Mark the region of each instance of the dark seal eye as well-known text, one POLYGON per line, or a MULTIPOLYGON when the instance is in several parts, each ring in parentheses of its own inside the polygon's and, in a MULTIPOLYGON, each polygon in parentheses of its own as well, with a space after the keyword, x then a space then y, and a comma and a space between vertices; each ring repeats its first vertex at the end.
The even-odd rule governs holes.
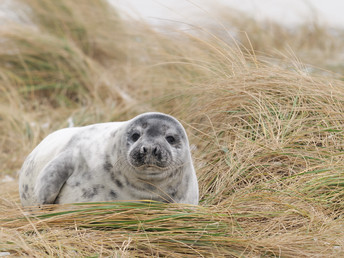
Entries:
POLYGON ((166 139, 168 142, 168 143, 172 144, 176 142, 176 139, 172 136, 167 136, 166 139))
POLYGON ((135 142, 140 138, 140 134, 138 133, 133 133, 131 136, 131 140, 135 142))

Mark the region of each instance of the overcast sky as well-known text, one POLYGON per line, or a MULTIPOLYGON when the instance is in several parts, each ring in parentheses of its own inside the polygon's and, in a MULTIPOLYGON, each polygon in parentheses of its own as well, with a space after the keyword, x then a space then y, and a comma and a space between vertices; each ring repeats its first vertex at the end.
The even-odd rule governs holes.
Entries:
POLYGON ((166 20, 188 22, 192 23, 201 17, 211 18, 212 14, 209 11, 209 4, 214 5, 218 2, 223 5, 226 5, 246 12, 256 18, 261 19, 268 18, 289 26, 292 26, 300 22, 312 20, 316 17, 319 21, 331 27, 344 27, 344 0, 251 0, 162 0, 108 0, 126 11, 132 14, 136 13, 153 24, 160 23, 166 20))

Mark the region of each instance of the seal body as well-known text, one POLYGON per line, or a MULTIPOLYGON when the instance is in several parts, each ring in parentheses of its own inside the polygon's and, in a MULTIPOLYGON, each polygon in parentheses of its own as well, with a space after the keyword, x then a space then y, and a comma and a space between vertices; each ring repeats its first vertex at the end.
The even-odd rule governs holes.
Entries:
POLYGON ((81 127, 67 128, 59 130, 47 136, 32 152, 25 161, 20 171, 19 184, 19 189, 21 201, 24 206, 61 203, 131 200, 151 200, 192 204, 198 204, 198 184, 191 157, 187 136, 183 127, 176 119, 168 115, 154 112, 142 114, 128 121, 103 123, 81 127))

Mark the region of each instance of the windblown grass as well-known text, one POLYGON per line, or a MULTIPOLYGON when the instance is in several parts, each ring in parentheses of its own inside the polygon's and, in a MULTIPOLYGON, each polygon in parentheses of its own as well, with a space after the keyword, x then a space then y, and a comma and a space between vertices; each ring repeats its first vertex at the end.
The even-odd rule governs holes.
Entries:
MULTIPOLYGON (((25 157, 44 136, 56 129, 68 126, 69 117, 77 125, 116 120, 124 120, 144 111, 155 110, 175 115, 185 126, 189 136, 200 186, 201 201, 199 206, 154 203, 88 203, 24 209, 20 206, 17 190, 17 182, 1 183, 0 212, 0 252, 9 252, 13 255, 46 256, 161 256, 184 257, 191 256, 238 257, 274 256, 293 257, 338 257, 344 254, 344 187, 343 157, 344 151, 344 83, 332 77, 322 77, 318 74, 309 74, 292 60, 280 62, 276 59, 272 61, 254 53, 254 48, 272 55, 264 46, 266 37, 262 30, 247 31, 249 38, 256 37, 249 48, 244 41, 226 42, 220 34, 201 29, 200 34, 161 35, 144 24, 122 18, 103 1, 59 1, 53 2, 20 0, 17 5, 25 6, 23 20, 30 21, 29 25, 17 23, 0 28, 2 38, 0 52, 0 142, 3 150, 0 154, 0 175, 15 175, 25 157)), ((281 50, 281 46, 271 40, 270 48, 281 50)), ((320 43, 327 36, 326 32, 317 34, 320 43)), ((319 45, 307 45, 306 50, 319 49, 319 45)), ((295 34, 288 34, 287 39, 292 41, 295 34)), ((295 54, 302 48, 295 44, 295 54)))
POLYGON ((278 57, 274 62, 282 63, 280 59, 286 59, 289 63, 291 58, 296 61, 300 60, 308 65, 297 64, 300 70, 305 70, 317 73, 327 73, 331 71, 339 74, 335 75, 343 80, 343 57, 342 53, 344 49, 344 32, 343 28, 329 28, 327 25, 320 23, 316 13, 295 28, 295 26, 288 27, 282 26, 274 21, 266 19, 258 21, 246 14, 237 10, 230 10, 224 6, 216 5, 212 7, 216 10, 216 19, 222 26, 215 25, 210 27, 211 31, 230 44, 232 42, 231 37, 228 37, 228 33, 224 33, 223 27, 228 28, 232 36, 236 38, 245 48, 256 53, 273 58, 278 57))
POLYGON ((22 212, 16 207, 7 207, 15 219, 2 218, 4 229, 3 234, 14 231, 24 233, 24 241, 10 239, 3 243, 7 250, 13 250, 19 246, 21 250, 30 255, 39 250, 51 255, 86 255, 95 254, 100 252, 104 255, 113 255, 122 251, 123 243, 127 243, 127 253, 131 255, 152 255, 156 256, 167 255, 182 257, 190 255, 208 256, 211 252, 214 256, 268 255, 277 256, 282 253, 286 256, 301 256, 316 255, 320 253, 331 253, 336 254, 335 246, 339 246, 338 238, 343 227, 339 227, 330 219, 317 211, 307 209, 303 209, 283 198, 276 199, 270 196, 266 203, 266 194, 256 194, 234 199, 232 204, 225 208, 220 206, 195 207, 183 205, 169 205, 157 203, 103 203, 68 205, 52 211, 32 210, 24 216, 22 212), (24 248, 24 243, 35 248, 24 248), (312 234, 308 232, 311 224, 312 234), (90 241, 87 246, 84 241, 90 241), (261 204, 260 209, 255 206, 261 204))

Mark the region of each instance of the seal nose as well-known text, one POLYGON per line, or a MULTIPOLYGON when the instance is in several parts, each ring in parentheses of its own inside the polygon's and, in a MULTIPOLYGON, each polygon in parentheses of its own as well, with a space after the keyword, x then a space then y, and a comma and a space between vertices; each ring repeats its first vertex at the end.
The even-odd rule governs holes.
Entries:
POLYGON ((153 157, 157 157, 161 156, 161 150, 159 146, 154 146, 142 145, 140 149, 140 153, 143 155, 145 155, 149 154, 155 156, 153 157))

